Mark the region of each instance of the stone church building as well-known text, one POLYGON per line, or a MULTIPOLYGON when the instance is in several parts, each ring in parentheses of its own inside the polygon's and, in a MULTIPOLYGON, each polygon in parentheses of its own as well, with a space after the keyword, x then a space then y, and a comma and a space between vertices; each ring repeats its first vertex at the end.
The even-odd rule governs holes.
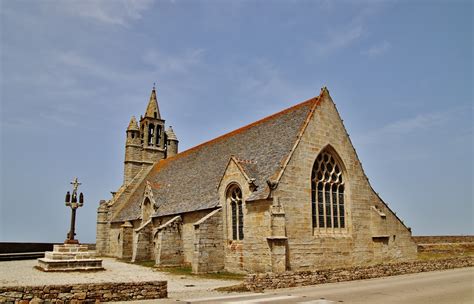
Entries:
POLYGON ((153 89, 145 114, 138 121, 132 116, 126 134, 123 184, 113 195, 112 199, 100 202, 97 219, 97 250, 99 254, 133 261, 152 260, 163 266, 191 265, 194 273, 213 272, 224 270, 231 272, 276 272, 369 264, 382 262, 415 259, 417 248, 411 237, 411 232, 371 187, 340 117, 327 89, 323 88, 318 96, 178 154, 178 139, 170 126, 167 130, 159 110, 155 89, 153 89))

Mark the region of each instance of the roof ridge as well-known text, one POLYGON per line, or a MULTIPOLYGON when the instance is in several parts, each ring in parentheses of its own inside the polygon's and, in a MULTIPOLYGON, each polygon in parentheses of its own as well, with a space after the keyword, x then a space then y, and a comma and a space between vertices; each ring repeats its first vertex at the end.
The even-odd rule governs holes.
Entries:
MULTIPOLYGON (((158 161, 151 167, 145 178, 156 181, 152 184, 153 191, 158 191, 172 201, 177 199, 167 195, 168 191, 173 187, 172 191, 176 190, 176 184, 171 180, 178 182, 188 182, 187 175, 170 175, 170 168, 186 170, 186 162, 195 165, 201 154, 212 159, 219 166, 207 176, 213 185, 218 182, 226 166, 232 159, 244 174, 259 178, 254 173, 256 164, 252 162, 262 162, 262 180, 258 182, 264 186, 265 181, 275 170, 281 160, 287 158, 288 152, 295 142, 297 134, 307 118, 308 114, 318 103, 320 96, 316 96, 251 123, 196 146, 169 158, 158 161), (259 149, 257 144, 245 150, 246 145, 239 144, 241 138, 243 140, 255 137, 257 131, 265 131, 269 136, 275 132, 286 137, 285 142, 272 149, 273 145, 267 144, 265 149, 274 152, 264 154, 254 159, 249 149, 259 149), (168 185, 159 190, 159 183, 165 183, 168 185), (231 145, 228 149, 224 147, 228 141, 231 145), (265 160, 270 160, 271 164, 267 166, 265 160), (234 159, 236 155, 241 161, 234 159), (219 147, 223 148, 222 154, 219 147)), ((126 218, 139 216, 136 210, 139 203, 142 187, 133 190, 127 211, 115 219, 120 219, 122 215, 126 218)), ((192 210, 206 209, 215 207, 215 195, 205 195, 200 198, 201 201, 193 205, 192 210)), ((171 207, 163 201, 162 212, 171 212, 171 207)), ((178 204, 181 211, 190 209, 191 205, 187 204, 182 205, 178 204)))
POLYGON ((253 127, 263 123, 276 117, 295 110, 307 104, 312 103, 316 103, 320 96, 316 96, 278 112, 265 117, 258 120, 249 124, 234 130, 202 143, 190 148, 171 157, 160 161, 157 163, 161 163, 165 161, 169 161, 180 158, 202 148, 217 142, 225 138, 230 137, 234 135, 242 132, 253 127))

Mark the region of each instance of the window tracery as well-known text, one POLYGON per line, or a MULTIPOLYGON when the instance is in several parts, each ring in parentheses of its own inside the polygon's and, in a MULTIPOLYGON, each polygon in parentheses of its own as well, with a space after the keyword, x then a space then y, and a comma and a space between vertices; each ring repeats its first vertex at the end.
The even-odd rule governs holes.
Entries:
POLYGON ((241 190, 236 184, 228 190, 227 199, 230 205, 231 213, 232 240, 242 240, 244 237, 243 225, 244 225, 243 207, 242 194, 241 190))
POLYGON ((346 224, 345 219, 344 190, 344 181, 341 167, 331 153, 326 150, 319 154, 313 166, 311 182, 312 222, 313 228, 345 228, 346 224))

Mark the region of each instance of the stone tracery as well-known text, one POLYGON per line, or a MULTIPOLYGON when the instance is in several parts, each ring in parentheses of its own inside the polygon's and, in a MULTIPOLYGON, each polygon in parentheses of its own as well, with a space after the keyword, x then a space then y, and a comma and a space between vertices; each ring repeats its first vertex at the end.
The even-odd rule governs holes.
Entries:
POLYGON ((313 228, 345 228, 344 184, 343 175, 341 167, 331 153, 324 149, 318 156, 313 166, 311 182, 312 186, 312 222, 313 228))

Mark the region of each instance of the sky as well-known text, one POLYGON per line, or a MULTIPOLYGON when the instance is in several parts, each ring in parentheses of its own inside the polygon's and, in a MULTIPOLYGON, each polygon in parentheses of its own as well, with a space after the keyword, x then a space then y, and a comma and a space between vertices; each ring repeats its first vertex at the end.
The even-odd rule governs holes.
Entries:
POLYGON ((155 82, 161 115, 177 134, 181 151, 318 95, 321 87, 327 86, 373 187, 416 235, 474 234, 473 213, 473 2, 468 0, 440 1, 294 1, 290 0, 246 1, 175 1, 130 0, 14 1, 0 0, 0 138, 0 241, 37 242, 63 242, 68 231, 71 210, 63 204, 65 193, 71 190, 70 182, 76 175, 83 184, 78 189, 85 194, 85 205, 77 211, 77 238, 82 242, 95 242, 96 210, 100 199, 109 199, 122 183, 125 131, 132 115, 144 114, 152 87, 155 82))

